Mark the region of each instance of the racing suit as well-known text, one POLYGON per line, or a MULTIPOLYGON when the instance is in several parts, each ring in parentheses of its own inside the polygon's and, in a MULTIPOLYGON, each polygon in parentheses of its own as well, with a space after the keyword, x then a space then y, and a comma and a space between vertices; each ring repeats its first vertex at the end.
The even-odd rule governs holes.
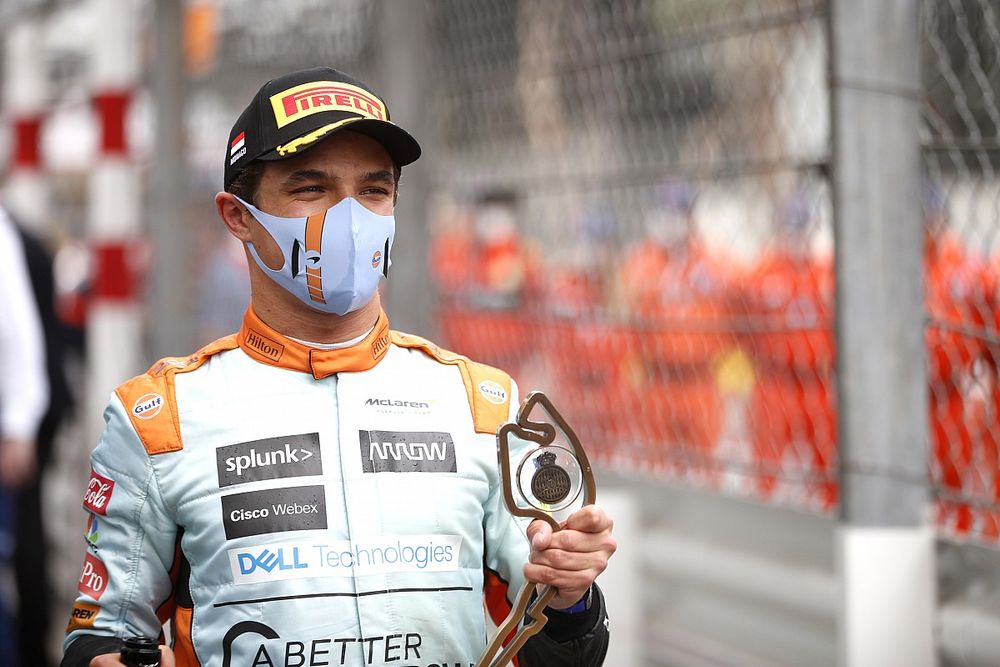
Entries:
MULTIPOLYGON (((472 665, 487 642, 486 608, 496 623, 504 618, 521 583, 529 549, 523 525, 504 509, 498 481, 495 430, 517 412, 516 385, 502 372, 445 351, 422 339, 390 330, 384 312, 366 338, 344 349, 317 349, 285 337, 261 322, 250 308, 239 333, 216 341, 188 358, 166 359, 116 389, 104 416, 108 425, 91 458, 92 473, 83 504, 89 515, 85 560, 65 645, 64 665, 86 665, 92 656, 118 650, 121 637, 160 634, 162 623, 172 618, 173 644, 178 666, 472 665)), ((520 665, 600 665, 607 648, 608 631, 602 595, 594 585, 587 610, 573 615, 550 610, 550 623, 521 650, 520 665)))

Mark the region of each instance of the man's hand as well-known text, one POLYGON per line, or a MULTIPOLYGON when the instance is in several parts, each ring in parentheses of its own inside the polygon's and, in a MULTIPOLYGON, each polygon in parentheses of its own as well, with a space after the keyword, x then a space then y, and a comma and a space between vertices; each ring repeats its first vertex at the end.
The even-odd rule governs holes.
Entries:
POLYGON ((587 592, 598 575, 606 569, 609 558, 618 548, 612 534, 613 522, 603 509, 595 505, 588 505, 573 513, 567 520, 562 530, 553 533, 551 526, 545 521, 536 519, 528 526, 527 535, 531 543, 529 562, 524 568, 524 575, 529 581, 554 586, 557 590, 556 595, 549 604, 550 608, 560 609, 569 607, 578 602, 587 592))
MULTIPOLYGON (((90 661, 89 667, 121 667, 120 653, 111 653, 97 656, 90 661)), ((171 649, 164 645, 160 645, 161 655, 161 667, 175 667, 175 663, 174 656, 171 649)))
POLYGON ((0 484, 9 488, 17 488, 28 485, 36 474, 36 460, 35 445, 34 440, 5 438, 0 441, 0 484))

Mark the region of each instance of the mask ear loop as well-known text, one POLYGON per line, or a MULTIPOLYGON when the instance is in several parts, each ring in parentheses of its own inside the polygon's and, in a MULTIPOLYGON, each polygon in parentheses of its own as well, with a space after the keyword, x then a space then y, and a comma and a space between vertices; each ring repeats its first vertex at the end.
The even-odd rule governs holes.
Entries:
MULTIPOLYGON (((246 244, 252 256, 260 268, 273 273, 278 274, 290 268, 288 262, 284 257, 284 253, 282 253, 282 266, 277 269, 272 269, 263 261, 258 252, 256 245, 251 241, 247 241, 246 244)), ((235 195, 233 195, 236 200, 241 203, 254 220, 258 223, 263 230, 280 249, 280 245, 260 219, 254 212, 266 215, 268 215, 250 203, 235 195)), ((293 277, 295 274, 295 267, 292 267, 293 277)), ((293 250, 296 254, 299 250, 293 250)))
MULTIPOLYGON (((563 527, 549 514, 538 509, 521 507, 515 502, 512 476, 509 464, 509 439, 511 435, 537 444, 541 447, 553 444, 557 431, 552 423, 531 420, 529 416, 536 406, 540 406, 542 410, 567 437, 580 466, 582 477, 583 506, 593 504, 596 499, 596 484, 591 466, 577 435, 542 391, 532 391, 518 409, 516 421, 504 423, 497 431, 498 462, 504 503, 513 516, 547 521, 555 533, 563 527)), ((544 611, 557 592, 552 586, 545 586, 532 601, 535 590, 535 583, 526 581, 519 591, 512 609, 497 631, 476 663, 477 667, 501 667, 510 663, 529 638, 538 633, 548 621, 544 611), (504 648, 504 641, 517 626, 526 613, 529 617, 504 648)))

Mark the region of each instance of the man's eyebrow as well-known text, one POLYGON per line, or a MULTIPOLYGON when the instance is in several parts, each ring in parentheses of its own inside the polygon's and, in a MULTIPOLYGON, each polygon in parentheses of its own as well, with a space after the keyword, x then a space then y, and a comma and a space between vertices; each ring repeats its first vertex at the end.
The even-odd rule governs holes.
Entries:
POLYGON ((367 182, 379 182, 394 183, 395 181, 394 174, 388 170, 379 170, 368 172, 363 175, 361 180, 367 182))
POLYGON ((292 184, 307 181, 328 180, 329 176, 325 171, 317 169, 304 169, 293 172, 284 179, 284 184, 292 184))

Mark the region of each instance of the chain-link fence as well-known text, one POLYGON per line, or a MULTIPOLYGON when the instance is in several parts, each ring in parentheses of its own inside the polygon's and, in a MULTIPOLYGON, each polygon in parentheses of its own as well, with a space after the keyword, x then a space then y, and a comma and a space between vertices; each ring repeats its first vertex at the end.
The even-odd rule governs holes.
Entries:
POLYGON ((921 15, 922 69, 925 92, 922 144, 927 175, 924 190, 926 245, 925 267, 928 319, 927 333, 930 379, 931 473, 937 497, 938 522, 947 534, 995 543, 1000 535, 1000 466, 997 459, 1000 442, 1000 352, 998 296, 1000 285, 1000 184, 997 169, 1000 164, 1000 7, 988 0, 955 0, 948 2, 924 2, 921 15))
MULTIPOLYGON (((822 2, 632 2, 438 3, 435 24, 434 107, 446 159, 437 194, 432 262, 440 292, 439 319, 446 344, 512 371, 525 386, 551 388, 602 460, 643 472, 826 511, 836 504, 836 431, 832 315, 834 310, 830 199, 826 3, 822 2)), ((998 164, 1000 11, 986 0, 924 3, 922 8, 926 245, 932 477, 939 493, 939 520, 948 531, 994 541, 998 533, 998 466, 997 295, 998 164)))
POLYGON ((433 217, 432 266, 440 292, 438 319, 445 344, 511 371, 525 388, 548 388, 600 460, 640 472, 829 511, 837 501, 832 322, 833 286, 830 197, 825 167, 830 155, 825 3, 777 1, 751 3, 632 0, 621 2, 436 2, 433 104, 445 156, 433 217))

